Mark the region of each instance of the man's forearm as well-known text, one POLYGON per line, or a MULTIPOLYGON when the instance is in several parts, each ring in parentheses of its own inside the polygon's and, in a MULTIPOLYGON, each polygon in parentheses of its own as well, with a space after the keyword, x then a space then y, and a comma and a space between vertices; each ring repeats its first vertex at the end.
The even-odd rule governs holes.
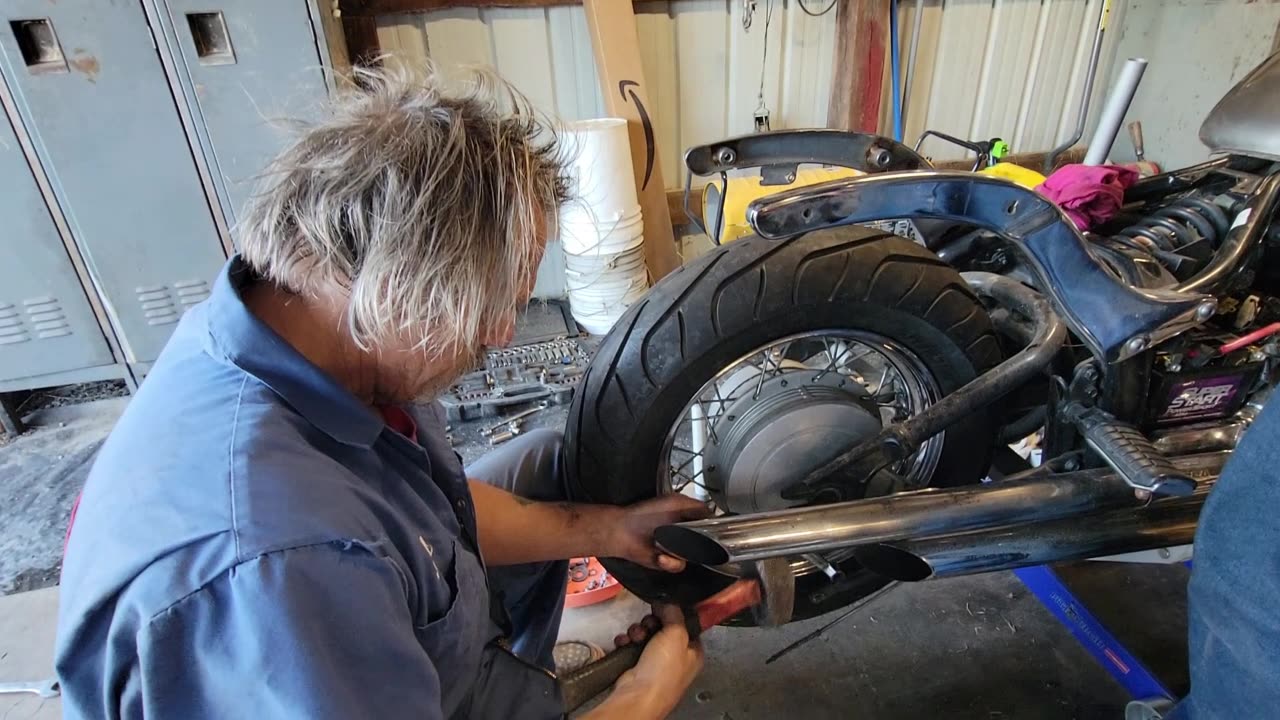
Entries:
POLYGON ((668 715, 673 708, 665 706, 672 704, 656 702, 651 693, 646 692, 641 688, 628 688, 615 688, 605 700, 582 716, 582 720, 660 720, 668 715))
POLYGON ((615 551, 611 546, 611 518, 619 512, 618 508, 610 506, 531 501, 490 485, 474 480, 469 483, 476 511, 480 547, 487 563, 498 566, 563 559, 575 556, 610 555, 615 551))

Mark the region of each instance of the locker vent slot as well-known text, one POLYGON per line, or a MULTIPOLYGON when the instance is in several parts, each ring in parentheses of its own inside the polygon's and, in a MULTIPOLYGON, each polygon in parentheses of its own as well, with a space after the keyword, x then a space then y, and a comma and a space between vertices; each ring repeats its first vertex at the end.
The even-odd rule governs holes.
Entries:
POLYGON ((68 72, 68 66, 50 20, 45 19, 12 20, 10 25, 25 63, 31 73, 68 72))
POLYGON ((24 300, 23 304, 26 308, 28 319, 40 339, 48 339, 70 335, 72 331, 64 312, 55 298, 46 296, 24 300))
POLYGON ((23 319, 19 311, 12 304, 0 303, 0 345, 8 345, 29 341, 31 338, 23 323, 23 319))
POLYGON ((208 284, 200 279, 174 282, 172 290, 165 285, 140 287, 135 290, 147 324, 154 326, 176 323, 184 312, 192 306, 208 297, 209 293, 208 284))
POLYGON ((186 16, 195 46, 197 57, 202 65, 217 65, 234 64, 236 60, 227 28, 221 12, 206 12, 202 13, 187 13, 186 16))

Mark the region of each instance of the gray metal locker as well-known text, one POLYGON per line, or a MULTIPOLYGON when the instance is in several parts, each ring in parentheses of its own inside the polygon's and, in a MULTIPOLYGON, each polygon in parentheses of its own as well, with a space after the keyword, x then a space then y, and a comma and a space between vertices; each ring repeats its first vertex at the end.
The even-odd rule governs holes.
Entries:
POLYGON ((181 85, 226 216, 233 223, 242 212, 265 165, 282 147, 291 132, 285 121, 314 119, 329 90, 322 67, 322 41, 313 26, 312 9, 306 0, 217 0, 147 0, 158 18, 167 49, 175 58, 181 85))
POLYGON ((0 109, 0 215, 4 227, 0 240, 0 321, 0 392, 46 385, 120 377, 124 369, 117 365, 51 216, 9 118, 0 109))
POLYGON ((18 110, 122 344, 127 362, 142 370, 155 359, 184 309, 204 298, 226 255, 141 4, 137 2, 89 0, 5 0, 0 7, 0 72, 7 77, 18 110))

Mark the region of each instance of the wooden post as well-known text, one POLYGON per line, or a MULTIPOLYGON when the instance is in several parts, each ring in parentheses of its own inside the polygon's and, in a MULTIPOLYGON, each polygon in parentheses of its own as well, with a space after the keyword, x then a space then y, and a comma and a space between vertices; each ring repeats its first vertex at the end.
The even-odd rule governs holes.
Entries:
POLYGON ((12 439, 23 433, 26 429, 18 409, 18 405, 13 395, 6 393, 0 393, 0 429, 12 439))
POLYGON ((828 126, 837 129, 876 133, 879 128, 880 110, 888 46, 889 0, 838 0, 836 19, 837 37, 833 76, 828 113, 828 126))
POLYGON ((632 3, 619 0, 585 0, 584 5, 607 113, 628 120, 637 190, 643 216, 646 265, 655 282, 679 266, 661 166, 657 151, 646 84, 643 75, 637 33, 637 26, 632 3))
POLYGON ((342 22, 345 44, 350 65, 370 66, 375 64, 381 52, 377 32, 377 23, 375 18, 371 16, 358 16, 348 17, 344 16, 342 22))

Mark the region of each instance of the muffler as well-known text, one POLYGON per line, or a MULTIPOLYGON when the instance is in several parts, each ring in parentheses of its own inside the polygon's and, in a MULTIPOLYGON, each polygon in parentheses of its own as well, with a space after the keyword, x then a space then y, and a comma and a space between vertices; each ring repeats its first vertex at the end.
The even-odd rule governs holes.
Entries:
POLYGON ((1188 544, 1192 542, 1207 492, 1199 492, 1190 496, 1158 500, 1144 507, 1114 510, 1097 514, 988 530, 980 530, 924 539, 860 546, 853 551, 854 557, 865 567, 879 574, 901 581, 918 581, 984 573, 1050 563, 1071 561, 1188 544))
MULTIPOLYGON (((1082 517, 1120 509, 1132 513, 1143 507, 1131 488, 1110 469, 1095 469, 1055 475, 1035 475, 1027 479, 1002 481, 943 490, 929 489, 851 502, 689 522, 657 528, 654 540, 667 551, 691 561, 710 566, 848 547, 942 536, 977 530, 997 530, 1011 526, 1040 524, 1058 520, 1080 523, 1082 517)), ((1210 480, 1218 475, 1228 453, 1215 453, 1171 459, 1175 466, 1198 480, 1210 480)))

